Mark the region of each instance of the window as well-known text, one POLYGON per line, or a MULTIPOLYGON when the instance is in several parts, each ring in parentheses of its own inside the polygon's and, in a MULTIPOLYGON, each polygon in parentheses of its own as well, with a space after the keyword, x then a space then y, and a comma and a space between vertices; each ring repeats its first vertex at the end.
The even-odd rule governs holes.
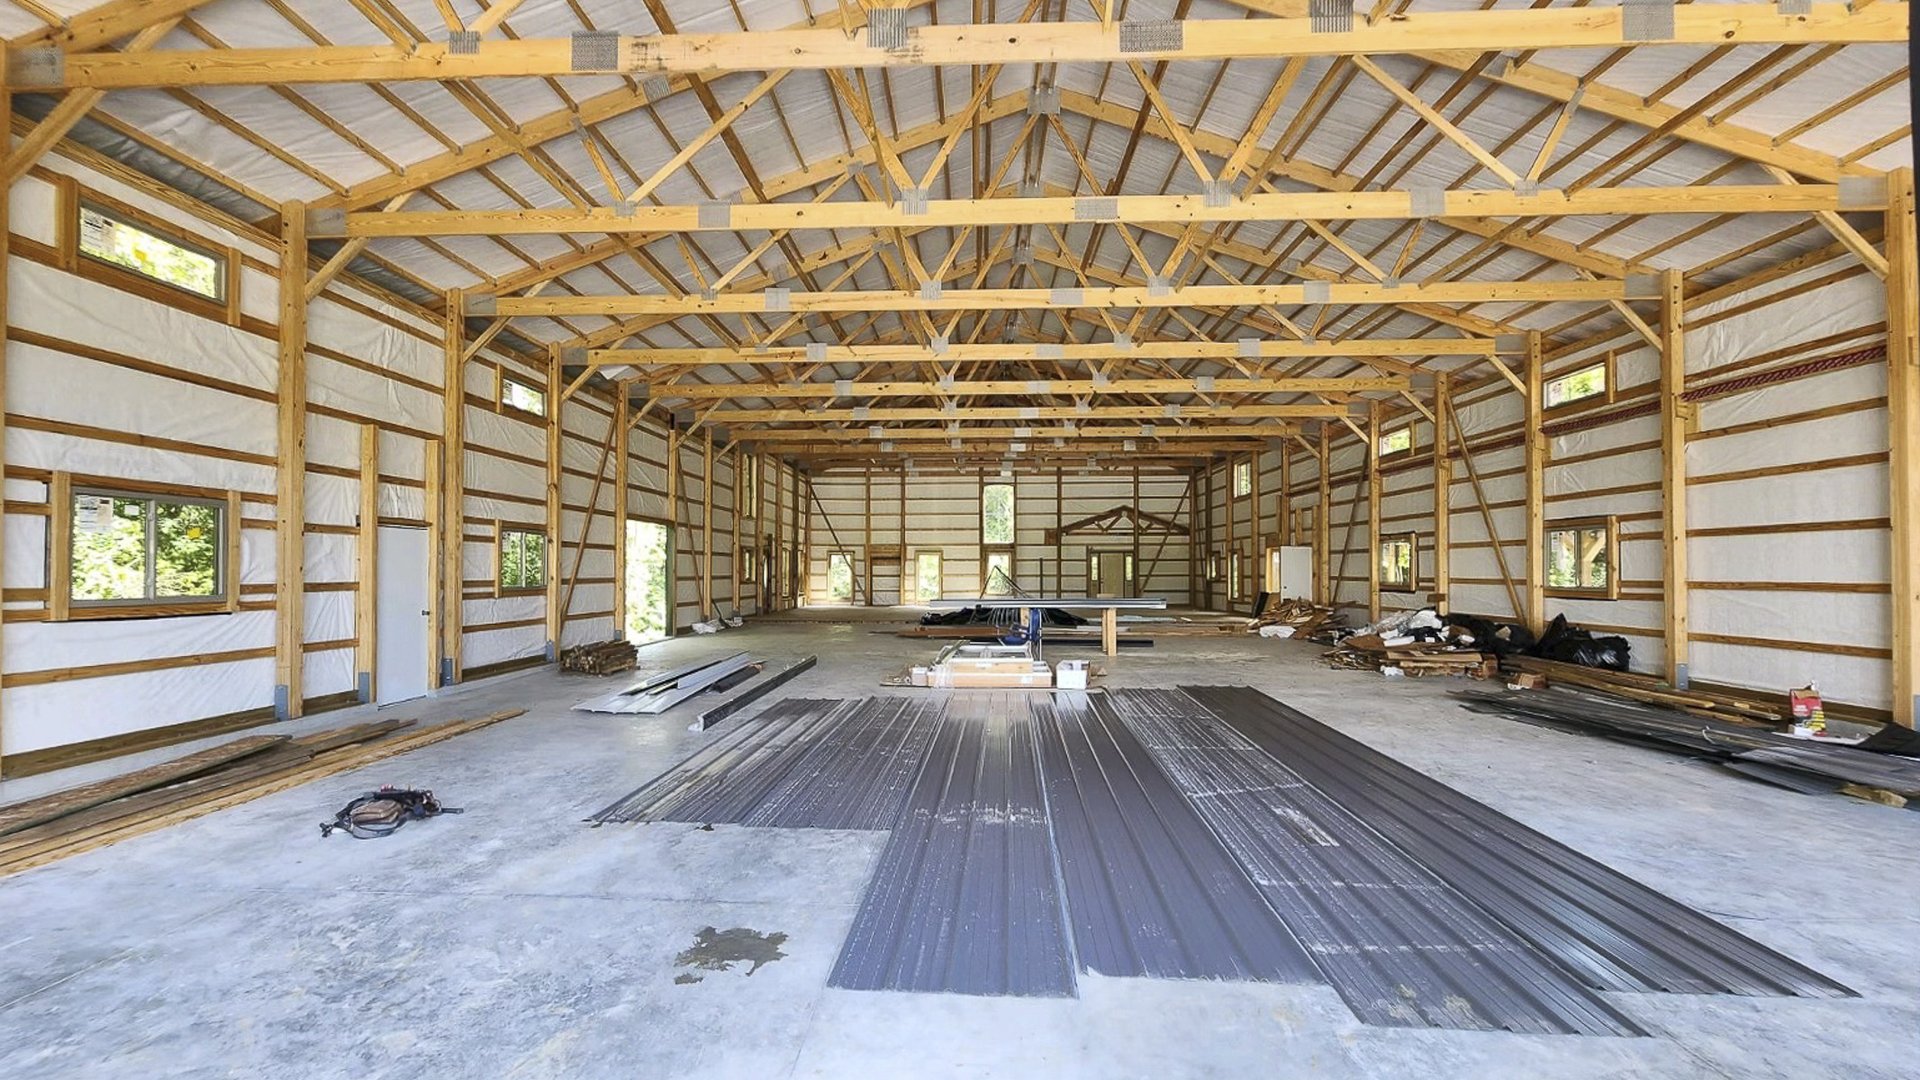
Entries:
POLYGON ((1009 551, 993 551, 986 554, 986 576, 983 596, 1005 596, 1012 594, 1014 583, 1011 576, 1013 567, 1013 553, 1009 551))
POLYGON ((937 551, 917 551, 915 559, 915 580, 916 598, 919 602, 926 603, 940 598, 943 585, 943 552, 937 551))
POLYGON ((1552 595, 1612 599, 1618 597, 1617 559, 1618 545, 1617 518, 1608 517, 1548 522, 1545 527, 1545 580, 1547 589, 1552 595))
POLYGON ((1546 380, 1543 390, 1543 407, 1549 409, 1596 397, 1608 395, 1610 386, 1610 361, 1604 360, 1573 372, 1546 380))
POLYGON ((546 538, 541 531, 501 526, 498 531, 498 589, 501 593, 538 591, 546 586, 546 538))
POLYGON ((1207 557, 1206 568, 1206 580, 1211 581, 1217 581, 1221 579, 1221 560, 1218 552, 1210 552, 1207 557))
POLYGON ((1252 489, 1252 465, 1251 460, 1236 462, 1233 467, 1232 490, 1234 497, 1243 497, 1249 495, 1252 489))
POLYGON ((1236 600, 1240 598, 1242 590, 1241 571, 1241 554, 1237 549, 1229 553, 1228 562, 1229 592, 1229 598, 1236 600))
POLYGON ((126 217, 90 202, 78 203, 78 253, 89 259, 128 270, 155 281, 224 304, 227 290, 227 258, 138 224, 126 217))
POLYGON ((838 603, 846 603, 852 601, 854 580, 850 553, 845 551, 834 551, 829 553, 826 580, 828 601, 838 603))
POLYGON ((758 459, 749 459, 741 470, 743 515, 751 519, 757 515, 756 497, 757 491, 758 459))
POLYGON ((546 406, 546 396, 544 392, 507 377, 503 374, 500 379, 500 388, 499 400, 503 407, 541 416, 545 416, 546 406))
POLYGON ((1381 537, 1379 553, 1379 583, 1382 591, 1412 592, 1418 589, 1417 570, 1418 550, 1416 533, 1406 532, 1381 537))
POLYGON ((65 550, 54 554, 61 562, 56 575, 66 577, 65 595, 50 605, 54 618, 69 617, 76 610, 89 614, 152 614, 152 608, 200 607, 227 610, 230 598, 229 567, 235 556, 229 543, 234 503, 233 496, 164 494, 73 484, 61 473, 53 485, 64 511, 65 550))
POLYGON ((1410 425, 1389 431, 1379 438, 1378 452, 1381 457, 1411 451, 1413 443, 1413 432, 1410 425))
POLYGON ((1015 536, 1014 515, 1014 488, 1012 484, 996 483, 983 485, 981 503, 983 544, 1013 544, 1015 536))

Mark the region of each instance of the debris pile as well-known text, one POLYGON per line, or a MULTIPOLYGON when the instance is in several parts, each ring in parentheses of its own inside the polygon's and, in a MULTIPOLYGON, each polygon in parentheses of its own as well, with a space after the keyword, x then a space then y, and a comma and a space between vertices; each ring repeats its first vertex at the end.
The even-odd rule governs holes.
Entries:
POLYGON ((1498 673, 1499 661, 1495 654, 1483 650, 1476 635, 1467 627, 1446 622, 1435 609, 1427 608, 1399 613, 1347 636, 1325 658, 1331 667, 1359 670, 1376 670, 1387 676, 1465 676, 1482 680, 1498 673))
POLYGON ((1247 621, 1246 628, 1264 637, 1287 638, 1295 637, 1308 638, 1331 627, 1337 617, 1335 610, 1298 598, 1284 599, 1275 594, 1265 593, 1256 609, 1256 615, 1247 621))
POLYGON ((1655 676, 1596 668, 1520 654, 1511 654, 1501 658, 1501 667, 1517 679, 1521 675, 1545 675, 1549 683, 1599 692, 1643 703, 1674 708, 1694 715, 1748 723, 1783 724, 1787 721, 1785 701, 1773 704, 1734 694, 1693 688, 1677 690, 1655 676))
POLYGON ((560 658, 561 670, 597 676, 609 675, 632 669, 636 662, 636 649, 632 643, 620 638, 575 646, 563 651, 560 658))

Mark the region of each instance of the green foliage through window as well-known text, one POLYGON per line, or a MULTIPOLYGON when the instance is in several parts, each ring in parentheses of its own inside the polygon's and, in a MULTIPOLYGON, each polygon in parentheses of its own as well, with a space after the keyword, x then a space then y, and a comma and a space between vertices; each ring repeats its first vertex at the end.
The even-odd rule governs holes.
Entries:
POLYGON ((987 544, 1013 544, 1015 536, 1014 513, 1014 485, 997 483, 984 485, 982 491, 982 543, 987 544))
POLYGON ((1547 381, 1544 387, 1544 407, 1551 408, 1603 394, 1607 391, 1608 367, 1604 362, 1547 381))
POLYGON ((160 282, 215 300, 225 300, 225 259, 151 232, 93 206, 82 205, 79 210, 79 251, 86 256, 131 270, 160 282))
POLYGON ((1382 457, 1396 453, 1408 451, 1412 448, 1412 427, 1403 427, 1383 434, 1379 441, 1379 453, 1382 457))
POLYGON ((1012 552, 1007 551, 989 552, 986 557, 986 567, 985 584, 981 595, 990 596, 1006 596, 1013 592, 1015 584, 1012 578, 1013 560, 1012 552))
POLYGON ((1232 489, 1234 497, 1243 497, 1250 494, 1252 486, 1252 466, 1250 461, 1235 462, 1233 469, 1232 489))
POLYGON ((1611 520, 1550 525, 1546 527, 1546 585, 1553 589, 1606 593, 1611 591, 1613 570, 1611 562, 1614 545, 1611 520))
POLYGON ((667 527, 658 523, 647 521, 629 521, 625 539, 626 575, 626 636, 629 641, 640 643, 663 639, 668 636, 669 625, 667 597, 670 575, 667 527))
POLYGON ((545 393, 508 378, 501 378, 501 404, 507 407, 539 415, 545 415, 545 393))
POLYGON ((222 557, 226 508, 215 502, 140 496, 108 492, 74 492, 71 505, 70 599, 77 604, 173 600, 206 600, 224 597, 222 557))
POLYGON ((829 552, 826 579, 828 601, 839 603, 846 603, 852 601, 854 580, 850 554, 843 551, 829 552))
POLYGON ((540 532, 516 529, 502 529, 500 535, 499 566, 499 586, 505 590, 536 590, 546 585, 545 559, 545 536, 540 532))
POLYGON ((925 603, 940 598, 942 589, 942 563, 943 557, 941 552, 924 551, 916 554, 916 599, 920 602, 925 603))

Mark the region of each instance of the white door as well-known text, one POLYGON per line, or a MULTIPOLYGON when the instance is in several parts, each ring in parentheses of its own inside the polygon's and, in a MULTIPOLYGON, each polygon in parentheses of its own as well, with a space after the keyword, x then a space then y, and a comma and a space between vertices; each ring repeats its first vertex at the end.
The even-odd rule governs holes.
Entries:
POLYGON ((428 531, 422 528, 384 525, 378 528, 376 623, 376 704, 385 705, 425 696, 429 689, 429 554, 428 531))

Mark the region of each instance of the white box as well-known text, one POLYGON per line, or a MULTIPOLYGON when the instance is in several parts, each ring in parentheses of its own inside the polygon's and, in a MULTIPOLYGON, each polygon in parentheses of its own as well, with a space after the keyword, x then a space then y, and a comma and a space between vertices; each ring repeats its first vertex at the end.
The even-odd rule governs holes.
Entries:
POLYGON ((1055 669, 1055 684, 1057 688, 1084 690, 1088 684, 1088 662, 1084 660, 1065 660, 1058 663, 1055 669))

